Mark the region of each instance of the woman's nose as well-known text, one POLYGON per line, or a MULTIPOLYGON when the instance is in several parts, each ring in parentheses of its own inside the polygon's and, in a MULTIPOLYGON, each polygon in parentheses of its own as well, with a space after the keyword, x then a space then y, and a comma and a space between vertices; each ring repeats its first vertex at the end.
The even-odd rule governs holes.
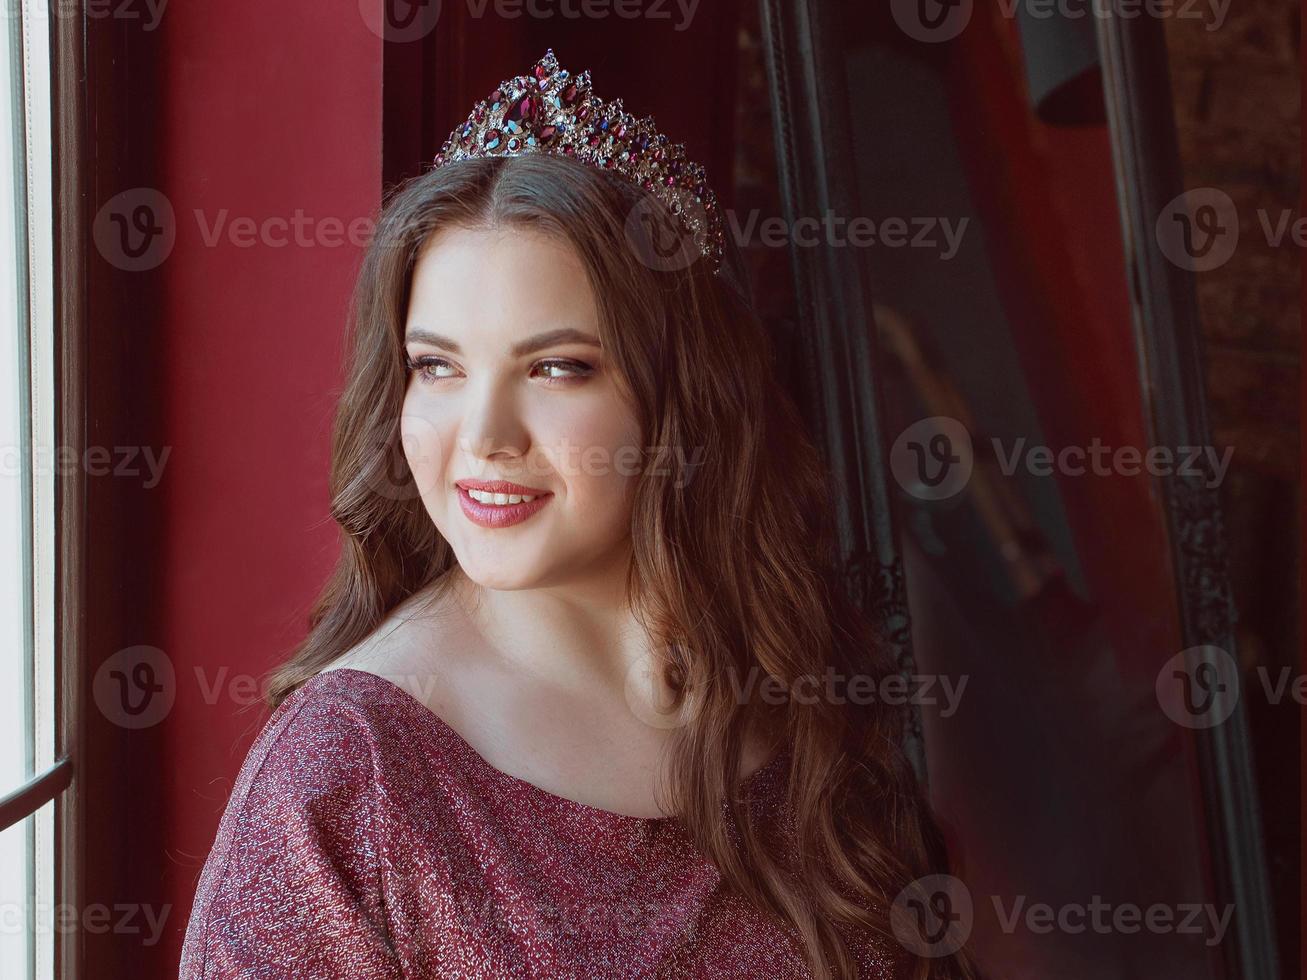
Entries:
POLYGON ((482 384, 468 386, 465 412, 460 431, 460 450, 475 458, 488 459, 497 456, 524 456, 530 448, 529 432, 517 398, 502 384, 488 380, 482 384))

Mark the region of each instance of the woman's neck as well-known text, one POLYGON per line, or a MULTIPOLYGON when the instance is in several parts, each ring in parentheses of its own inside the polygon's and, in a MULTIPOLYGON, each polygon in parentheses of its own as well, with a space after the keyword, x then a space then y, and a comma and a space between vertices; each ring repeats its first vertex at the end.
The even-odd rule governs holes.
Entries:
MULTIPOLYGON (((563 584, 528 589, 498 590, 479 586, 457 567, 452 571, 451 596, 466 624, 509 666, 529 673, 550 687, 598 697, 603 700, 644 696, 629 690, 632 673, 650 661, 654 646, 627 601, 625 573, 609 573, 563 584)), ((667 692, 649 691, 649 697, 661 697, 667 692)))

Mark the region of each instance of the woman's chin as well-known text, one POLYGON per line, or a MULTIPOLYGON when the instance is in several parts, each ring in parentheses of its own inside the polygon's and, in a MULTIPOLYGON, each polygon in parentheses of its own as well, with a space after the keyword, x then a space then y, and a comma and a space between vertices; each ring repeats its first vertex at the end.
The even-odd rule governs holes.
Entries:
POLYGON ((513 567, 484 567, 477 563, 460 562, 466 578, 481 588, 503 591, 514 591, 538 587, 541 583, 541 576, 536 568, 524 568, 520 565, 513 567))

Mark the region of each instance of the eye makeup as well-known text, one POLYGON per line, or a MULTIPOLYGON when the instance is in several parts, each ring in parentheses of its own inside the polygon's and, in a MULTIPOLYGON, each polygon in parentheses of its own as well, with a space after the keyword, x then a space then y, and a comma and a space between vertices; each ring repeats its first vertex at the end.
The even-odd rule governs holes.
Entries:
MULTIPOLYGON (((533 363, 531 367, 532 377, 537 368, 543 368, 547 370, 569 372, 562 375, 550 375, 540 378, 546 385, 554 386, 570 384, 584 380, 594 374, 597 369, 592 365, 572 358, 547 358, 533 363)), ((423 355, 413 359, 405 353, 405 368, 408 373, 416 373, 419 381, 425 384, 434 384, 455 376, 451 374, 434 375, 427 370, 448 368, 455 371, 454 365, 446 358, 434 355, 423 355)))

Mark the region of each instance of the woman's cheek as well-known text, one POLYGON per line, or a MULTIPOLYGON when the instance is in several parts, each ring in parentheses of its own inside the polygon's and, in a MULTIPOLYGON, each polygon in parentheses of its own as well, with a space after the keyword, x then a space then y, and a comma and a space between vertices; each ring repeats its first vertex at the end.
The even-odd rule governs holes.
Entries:
POLYGON ((640 449, 637 424, 625 413, 609 403, 603 410, 574 421, 569 433, 569 440, 573 450, 570 457, 563 461, 570 475, 568 481, 579 504, 592 509, 592 513, 616 513, 625 509, 625 499, 633 486, 640 466, 640 449))
POLYGON ((448 446, 445 438, 444 427, 427 415, 410 411, 406 402, 406 410, 401 419, 400 434, 404 454, 420 495, 425 496, 442 486, 448 458, 448 446))

